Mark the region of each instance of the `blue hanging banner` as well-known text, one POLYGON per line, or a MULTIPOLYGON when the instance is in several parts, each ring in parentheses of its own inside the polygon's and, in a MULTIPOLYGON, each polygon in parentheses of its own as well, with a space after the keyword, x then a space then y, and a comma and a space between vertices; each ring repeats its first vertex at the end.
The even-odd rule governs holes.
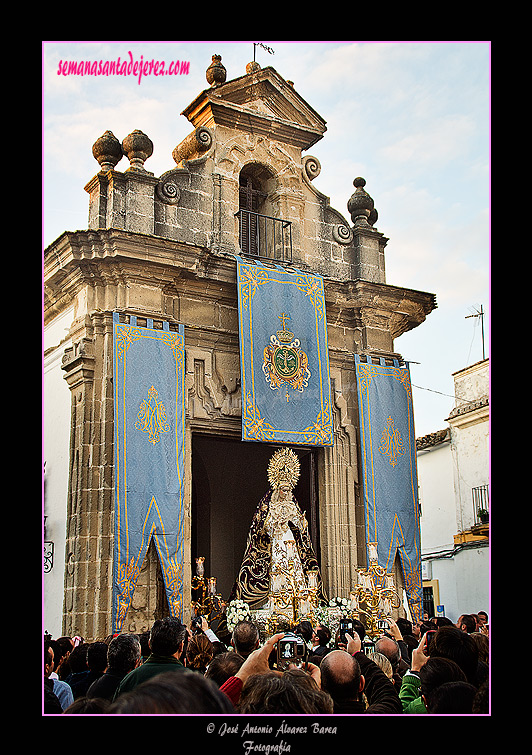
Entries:
POLYGON ((121 323, 118 313, 113 313, 114 340, 115 512, 113 594, 113 633, 119 632, 127 612, 150 541, 153 537, 161 565, 170 614, 181 618, 183 606, 184 490, 184 328, 179 324, 178 332, 170 331, 168 323, 164 322, 162 328, 154 329, 152 320, 147 320, 147 327, 137 326, 135 317, 131 317, 129 324, 121 323))
POLYGON ((288 271, 280 267, 247 263, 237 256, 237 269, 242 393, 242 439, 246 441, 273 442, 320 446, 333 445, 333 434, 325 303, 323 281, 319 276, 297 271, 288 271))
POLYGON ((379 565, 388 572, 392 572, 396 554, 399 555, 409 607, 414 620, 422 619, 423 601, 417 471, 417 461, 410 374, 408 366, 400 366, 396 359, 391 367, 382 360, 377 364, 361 360, 360 355, 355 355, 358 400, 359 406, 362 477, 365 508, 366 542, 376 545, 379 565))

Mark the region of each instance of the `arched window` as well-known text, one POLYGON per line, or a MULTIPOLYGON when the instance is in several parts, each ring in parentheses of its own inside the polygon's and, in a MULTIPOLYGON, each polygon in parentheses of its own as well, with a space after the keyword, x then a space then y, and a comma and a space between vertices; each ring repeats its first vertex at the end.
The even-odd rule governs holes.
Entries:
POLYGON ((273 198, 276 186, 276 179, 269 169, 262 165, 253 163, 243 167, 239 177, 239 241, 242 252, 249 255, 287 261, 291 261, 291 224, 278 218, 278 209, 273 198))

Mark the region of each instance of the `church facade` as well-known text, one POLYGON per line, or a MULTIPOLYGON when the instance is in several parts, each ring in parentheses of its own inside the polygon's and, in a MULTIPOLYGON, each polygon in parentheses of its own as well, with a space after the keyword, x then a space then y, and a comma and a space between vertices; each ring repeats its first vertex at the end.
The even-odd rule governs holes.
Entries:
MULTIPOLYGON (((206 87, 182 113, 191 124, 191 132, 172 152, 174 166, 159 177, 148 171, 153 145, 148 135, 136 130, 121 140, 108 131, 92 145, 100 169, 85 187, 89 198, 88 229, 63 233, 44 252, 45 328, 52 334, 55 326, 64 335, 52 337, 45 357, 63 377, 70 392, 68 459, 46 459, 45 475, 63 464, 67 500, 48 500, 45 486, 45 514, 48 533, 63 528, 53 569, 45 577, 45 629, 47 619, 46 580, 61 582, 61 633, 98 640, 111 632, 114 514, 113 315, 125 322, 184 329, 185 356, 184 563, 184 595, 190 593, 195 558, 202 556, 209 574, 217 575, 220 593, 227 598, 240 563, 253 510, 267 488, 266 467, 275 447, 267 443, 243 443, 241 437, 242 400, 235 256, 267 261, 324 277, 334 444, 299 449, 302 469, 298 499, 304 511, 328 596, 348 595, 357 567, 366 565, 366 549, 362 493, 359 425, 354 354, 389 362, 402 359, 394 350, 394 338, 420 325, 437 305, 433 294, 397 287, 385 281, 385 248, 388 240, 377 228, 377 211, 361 177, 346 189, 347 220, 313 184, 322 167, 307 151, 326 133, 326 122, 275 69, 250 64, 245 74, 229 81, 219 56, 213 56, 206 87)), ((167 611, 156 549, 150 546, 122 629, 140 633, 167 611)), ((185 619, 190 616, 190 605, 184 600, 185 619)))

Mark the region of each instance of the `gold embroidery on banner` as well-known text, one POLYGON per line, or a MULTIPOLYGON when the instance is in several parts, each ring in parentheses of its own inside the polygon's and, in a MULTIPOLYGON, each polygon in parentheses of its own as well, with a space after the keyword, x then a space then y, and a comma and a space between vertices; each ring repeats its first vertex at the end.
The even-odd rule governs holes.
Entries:
POLYGON ((120 628, 125 617, 130 604, 133 593, 141 570, 132 557, 128 564, 122 563, 118 565, 118 597, 117 620, 118 626, 120 628))
POLYGON ((289 401, 288 385, 302 393, 311 376, 308 366, 308 356, 300 347, 300 342, 286 326, 287 321, 290 320, 290 316, 283 312, 278 316, 282 323, 282 330, 278 330, 275 334, 270 336, 270 344, 265 347, 263 354, 264 360, 262 369, 271 389, 276 390, 286 384, 286 400, 289 401))
POLYGON ((164 404, 158 400, 158 392, 152 385, 147 394, 147 400, 143 401, 137 416, 137 420, 135 427, 143 432, 148 434, 148 441, 154 445, 160 440, 160 434, 170 432, 171 427, 168 421, 164 404))
POLYGON ((405 448, 400 433, 398 429, 394 427, 394 422, 391 416, 386 421, 386 426, 383 431, 381 438, 381 443, 379 447, 379 450, 383 455, 388 456, 390 464, 394 467, 397 465, 398 461, 397 457, 404 454, 406 449, 405 448))
POLYGON ((122 359, 130 345, 135 341, 142 338, 142 332, 138 327, 134 327, 122 324, 117 326, 116 332, 117 338, 117 355, 119 359, 122 359))

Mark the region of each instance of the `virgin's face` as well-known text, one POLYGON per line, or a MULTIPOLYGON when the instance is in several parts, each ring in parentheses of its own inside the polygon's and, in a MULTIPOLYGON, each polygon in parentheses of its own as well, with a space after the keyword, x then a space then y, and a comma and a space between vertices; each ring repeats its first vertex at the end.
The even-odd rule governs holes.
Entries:
POLYGON ((286 500, 289 496, 290 490, 288 487, 282 486, 284 487, 279 488, 279 493, 278 500, 281 501, 286 500))

